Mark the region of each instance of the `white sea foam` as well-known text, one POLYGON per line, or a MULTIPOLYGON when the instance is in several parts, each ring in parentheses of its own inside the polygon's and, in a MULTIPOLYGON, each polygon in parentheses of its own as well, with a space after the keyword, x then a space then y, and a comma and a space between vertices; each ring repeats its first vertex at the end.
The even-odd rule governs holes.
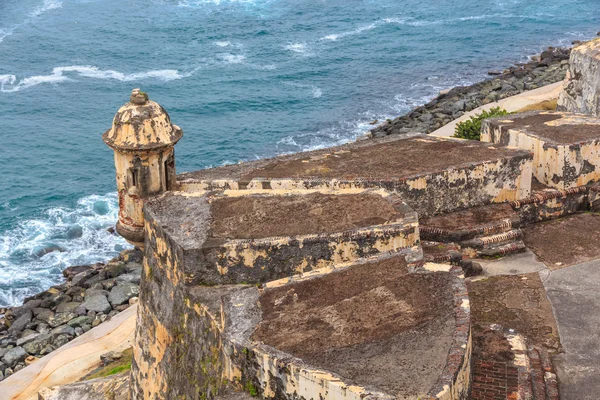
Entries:
POLYGON ((218 58, 224 62, 228 64, 240 64, 244 62, 246 58, 244 55, 237 55, 229 53, 223 53, 218 55, 218 58))
POLYGON ((359 34, 363 32, 369 31, 374 29, 381 25, 390 24, 408 24, 407 19, 397 18, 384 18, 376 21, 370 24, 359 27, 353 30, 340 33, 327 35, 321 38, 320 41, 335 41, 342 38, 359 34))
POLYGON ((37 18, 48 11, 62 7, 62 2, 57 0, 44 0, 42 4, 34 9, 31 13, 29 13, 28 17, 20 23, 11 26, 6 28, 0 28, 0 44, 8 36, 12 35, 17 29, 23 26, 32 22, 37 18))
POLYGON ((117 219, 118 207, 116 192, 105 195, 92 195, 80 199, 74 208, 59 207, 46 210, 39 218, 21 221, 14 228, 0 233, 0 306, 17 305, 25 297, 45 289, 62 281, 61 270, 68 266, 105 261, 116 255, 120 251, 131 246, 117 235, 110 233, 105 229, 113 225, 117 219))
POLYGON ((213 44, 219 47, 226 47, 231 46, 231 42, 227 41, 217 41, 213 44))
POLYGON ((305 84, 294 82, 285 82, 285 85, 295 87, 306 89, 310 89, 310 92, 313 98, 318 98, 322 97, 323 93, 322 89, 315 85, 305 84))
POLYGON ((191 75, 194 71, 186 73, 181 73, 176 70, 167 69, 163 70, 156 70, 127 74, 112 70, 103 70, 94 66, 67 66, 63 67, 55 67, 50 75, 40 75, 24 78, 19 81, 15 75, 0 75, 0 92, 10 93, 15 92, 45 83, 56 84, 63 82, 75 80, 72 77, 80 77, 98 79, 112 79, 127 82, 148 79, 156 79, 164 81, 168 81, 185 78, 191 75))
POLYGON ((53 0, 44 0, 43 4, 32 11, 29 15, 31 18, 35 18, 50 10, 60 8, 62 7, 62 3, 61 1, 53 0))
POLYGON ((305 54, 308 52, 308 47, 306 43, 292 43, 285 46, 284 45, 284 49, 291 51, 296 53, 305 54))

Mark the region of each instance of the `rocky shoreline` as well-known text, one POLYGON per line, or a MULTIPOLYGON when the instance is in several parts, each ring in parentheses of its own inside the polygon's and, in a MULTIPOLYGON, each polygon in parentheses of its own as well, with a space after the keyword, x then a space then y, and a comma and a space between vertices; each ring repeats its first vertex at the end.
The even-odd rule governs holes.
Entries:
POLYGON ((0 339, 0 381, 84 333, 104 322, 136 303, 141 278, 143 253, 138 250, 125 250, 117 257, 106 263, 68 267, 63 272, 67 282, 54 286, 45 291, 25 299, 23 306, 1 309, 0 310, 0 339))
POLYGON ((456 87, 446 92, 440 93, 435 99, 424 105, 416 108, 410 112, 393 120, 388 120, 368 132, 367 137, 376 138, 394 134, 423 133, 430 133, 460 117, 465 113, 481 106, 530 90, 538 88, 561 81, 565 78, 569 60, 571 48, 558 48, 550 47, 526 63, 517 64, 502 72, 491 71, 487 73, 495 77, 477 83, 470 86, 456 87))

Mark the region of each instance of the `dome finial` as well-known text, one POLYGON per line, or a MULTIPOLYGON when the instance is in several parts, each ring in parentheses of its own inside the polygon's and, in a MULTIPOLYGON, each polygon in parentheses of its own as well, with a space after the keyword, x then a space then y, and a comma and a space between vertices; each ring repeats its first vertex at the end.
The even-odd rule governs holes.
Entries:
POLYGON ((140 88, 136 88, 132 90, 130 98, 130 102, 133 104, 139 105, 143 105, 147 103, 149 99, 147 93, 140 90, 140 88))

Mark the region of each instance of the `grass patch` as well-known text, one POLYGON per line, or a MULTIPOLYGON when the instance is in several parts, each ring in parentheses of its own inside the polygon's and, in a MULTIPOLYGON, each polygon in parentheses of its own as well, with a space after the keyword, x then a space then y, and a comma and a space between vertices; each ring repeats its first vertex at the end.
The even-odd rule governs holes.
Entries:
POLYGON ((120 359, 108 364, 105 366, 101 366, 94 370, 80 380, 87 380, 106 377, 120 373, 131 369, 132 357, 132 347, 122 352, 123 355, 120 359))
POLYGON ((457 124, 455 130, 453 137, 457 138, 480 141, 480 136, 482 123, 484 119, 510 114, 506 110, 496 107, 489 110, 485 110, 478 114, 471 116, 470 119, 464 121, 457 124))
POLYGON ((558 99, 552 99, 550 100, 546 100, 539 103, 532 104, 525 107, 519 110, 517 111, 519 112, 536 111, 555 111, 557 108, 557 103, 558 99))

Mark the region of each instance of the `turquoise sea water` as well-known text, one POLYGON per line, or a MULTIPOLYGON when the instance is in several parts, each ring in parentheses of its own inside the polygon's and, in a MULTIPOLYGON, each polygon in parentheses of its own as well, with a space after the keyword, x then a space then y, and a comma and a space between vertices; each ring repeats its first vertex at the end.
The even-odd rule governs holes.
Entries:
POLYGON ((179 172, 332 145, 351 140, 368 129, 370 120, 397 116, 435 96, 441 89, 482 80, 488 70, 499 69, 524 59, 549 45, 568 45, 572 40, 591 38, 600 28, 600 4, 595 0, 284 0, 0 0, 0 255, 0 306, 14 304, 26 296, 61 281, 61 271, 65 266, 106 260, 127 245, 104 230, 116 220, 116 201, 112 153, 100 139, 118 108, 127 101, 131 88, 140 87, 168 110, 174 122, 184 128, 185 136, 177 147, 177 167, 179 172))

